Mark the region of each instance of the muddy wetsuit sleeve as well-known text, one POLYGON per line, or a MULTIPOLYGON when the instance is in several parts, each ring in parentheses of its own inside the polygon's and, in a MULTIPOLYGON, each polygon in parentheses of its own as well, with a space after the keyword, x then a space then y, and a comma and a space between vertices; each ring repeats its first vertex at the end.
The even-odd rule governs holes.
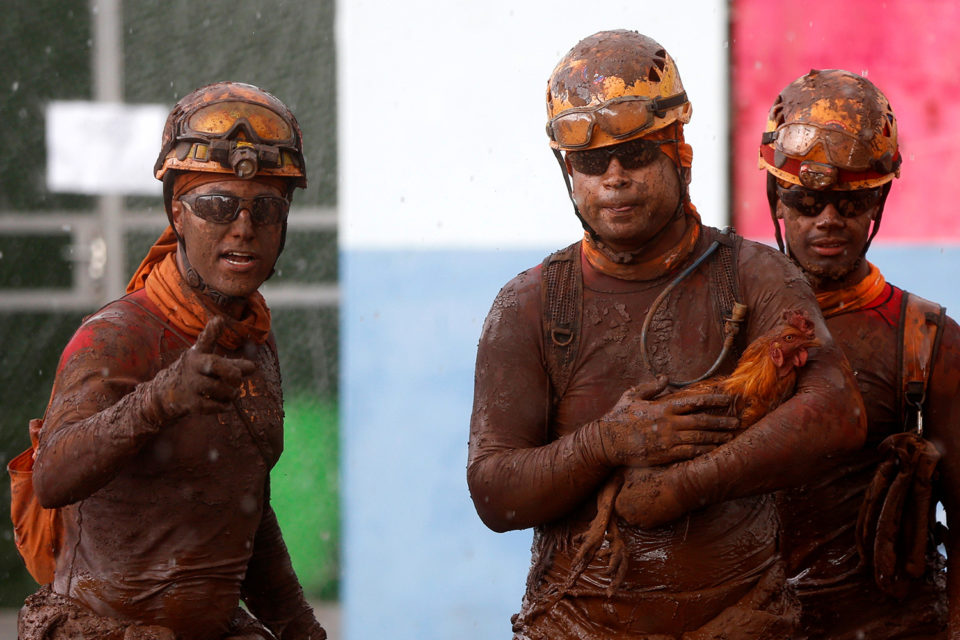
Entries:
MULTIPOLYGON (((312 609, 305 599, 298 579, 295 573, 276 517, 268 498, 259 527, 255 536, 253 553, 241 589, 242 597, 249 610, 281 640, 322 640, 326 638, 326 633, 315 617, 312 609)), ((269 485, 265 495, 269 496, 269 485)))
POLYGON ((161 365, 154 354, 144 353, 143 344, 158 343, 159 337, 139 335, 150 330, 131 322, 122 324, 109 318, 109 313, 85 322, 76 333, 61 356, 51 401, 40 436, 34 472, 34 486, 39 501, 46 508, 60 507, 86 498, 109 482, 126 462, 160 431, 163 423, 162 410, 153 393, 150 382, 161 365))
MULTIPOLYGON (((953 531, 960 530, 960 404, 957 400, 960 395, 960 328, 953 319, 947 318, 944 325, 941 343, 928 383, 928 397, 924 419, 925 436, 936 444, 942 455, 940 463, 939 496, 946 510, 948 527, 953 531)), ((947 535, 945 543, 947 555, 947 589, 949 601, 949 638, 960 638, 960 535, 947 535)))
POLYGON ((474 403, 471 422, 467 476, 473 502, 479 515, 486 525, 496 531, 521 529, 543 524, 564 516, 595 492, 613 469, 603 454, 598 423, 589 423, 559 438, 551 439, 548 429, 549 380, 543 362, 540 331, 539 270, 534 269, 521 274, 503 288, 496 298, 484 324, 477 354, 474 403))
POLYGON ((635 524, 646 528, 661 525, 703 506, 745 496, 756 495, 799 485, 815 479, 818 472, 831 464, 830 456, 862 447, 866 433, 866 412, 845 357, 830 336, 812 291, 797 268, 783 256, 764 246, 744 240, 739 269, 742 293, 750 309, 748 341, 755 339, 774 327, 785 309, 803 309, 815 321, 817 335, 823 345, 800 372, 794 395, 739 436, 709 453, 670 466, 662 470, 630 472, 619 500, 635 500, 645 506, 645 513, 635 524))

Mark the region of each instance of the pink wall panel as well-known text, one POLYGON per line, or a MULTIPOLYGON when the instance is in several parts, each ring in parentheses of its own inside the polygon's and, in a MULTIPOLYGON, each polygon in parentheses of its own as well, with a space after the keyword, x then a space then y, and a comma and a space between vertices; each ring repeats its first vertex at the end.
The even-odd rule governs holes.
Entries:
POLYGON ((928 0, 919 3, 906 0, 806 0, 798 3, 766 0, 733 0, 730 14, 732 42, 733 222, 739 232, 751 238, 771 241, 773 236, 765 194, 765 174, 756 167, 757 150, 770 106, 782 88, 812 68, 842 68, 865 75, 886 94, 898 118, 903 167, 889 197, 878 242, 960 242, 960 124, 960 1, 928 0))

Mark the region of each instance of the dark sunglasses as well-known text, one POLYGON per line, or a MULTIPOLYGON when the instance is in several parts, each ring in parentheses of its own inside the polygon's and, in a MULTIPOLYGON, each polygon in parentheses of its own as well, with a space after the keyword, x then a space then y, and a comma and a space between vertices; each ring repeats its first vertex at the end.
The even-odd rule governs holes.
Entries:
POLYGON ((612 157, 616 157, 621 166, 628 170, 638 169, 649 164, 655 160, 660 152, 659 146, 663 144, 679 142, 675 139, 657 140, 638 139, 611 146, 588 150, 568 152, 566 156, 572 166, 577 172, 588 175, 601 175, 606 172, 612 157))
POLYGON ((779 200, 786 206, 796 211, 801 215, 813 217, 818 216, 828 204, 832 204, 842 218, 852 218, 860 216, 879 204, 882 191, 881 187, 848 191, 829 190, 825 191, 816 191, 797 186, 787 188, 777 185, 777 192, 779 200))
POLYGON ((194 214, 207 221, 219 224, 226 224, 235 220, 243 209, 249 210, 253 225, 261 226, 280 223, 286 221, 290 204, 285 198, 274 196, 260 196, 253 198, 241 198, 236 196, 223 194, 188 194, 178 198, 189 205, 194 214))

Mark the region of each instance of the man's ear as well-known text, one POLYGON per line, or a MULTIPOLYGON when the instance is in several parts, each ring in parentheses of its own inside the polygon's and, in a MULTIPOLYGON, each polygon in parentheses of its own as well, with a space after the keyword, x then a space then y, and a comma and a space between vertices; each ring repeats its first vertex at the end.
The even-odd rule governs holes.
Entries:
POLYGON ((778 198, 776 208, 776 218, 781 220, 784 219, 784 214, 783 210, 785 206, 778 198))
POLYGON ((171 217, 174 228, 178 236, 182 236, 182 227, 183 223, 182 219, 184 214, 182 202, 178 199, 173 199, 170 204, 171 208, 171 217))

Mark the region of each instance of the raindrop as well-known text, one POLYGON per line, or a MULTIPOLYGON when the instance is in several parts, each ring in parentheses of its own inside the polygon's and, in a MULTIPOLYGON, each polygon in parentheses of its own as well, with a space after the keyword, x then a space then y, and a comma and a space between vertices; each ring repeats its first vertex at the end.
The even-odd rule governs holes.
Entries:
POLYGON ((219 458, 219 454, 218 450, 211 448, 208 454, 208 456, 210 461, 212 462, 216 462, 219 458))
MULTIPOLYGON (((3 253, 4 252, 0 251, 0 259, 4 258, 3 257, 3 253)), ((942 249, 941 250, 942 252, 942 249)))
POLYGON ((45 54, 50 55, 52 52, 52 47, 48 45, 44 48, 45 54))
POLYGON ((14 81, 11 86, 12 91, 14 92, 18 91, 19 87, 19 81, 14 81))
POLYGON ((257 509, 257 500, 254 496, 250 494, 245 494, 241 499, 240 507, 242 511, 246 514, 253 514, 257 509))

